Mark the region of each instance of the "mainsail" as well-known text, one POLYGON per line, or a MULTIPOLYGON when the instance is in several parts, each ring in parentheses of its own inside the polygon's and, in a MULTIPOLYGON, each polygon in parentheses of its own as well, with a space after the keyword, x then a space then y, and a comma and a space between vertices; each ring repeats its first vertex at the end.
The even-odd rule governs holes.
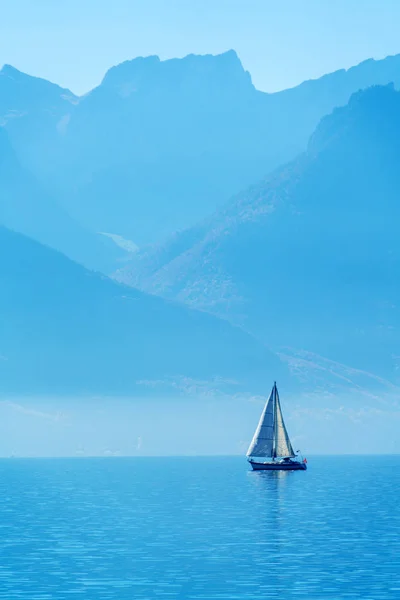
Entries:
POLYGON ((247 452, 247 456, 258 457, 268 457, 272 458, 279 457, 294 457, 295 455, 284 423, 276 384, 275 383, 262 414, 252 441, 247 452))
POLYGON ((247 452, 247 456, 267 457, 271 457, 273 452, 274 424, 274 389, 273 389, 263 411, 252 441, 247 452))

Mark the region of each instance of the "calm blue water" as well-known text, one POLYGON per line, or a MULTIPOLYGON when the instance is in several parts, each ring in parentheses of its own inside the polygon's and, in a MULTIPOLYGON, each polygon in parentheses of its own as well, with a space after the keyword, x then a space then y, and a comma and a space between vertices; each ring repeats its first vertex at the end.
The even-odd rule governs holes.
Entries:
POLYGON ((0 599, 60 600, 195 599, 332 599, 358 598, 375 600, 400 599, 400 457, 342 457, 338 458, 310 458, 308 472, 282 473, 255 473, 247 471, 246 460, 239 458, 217 458, 0 460, 0 599))

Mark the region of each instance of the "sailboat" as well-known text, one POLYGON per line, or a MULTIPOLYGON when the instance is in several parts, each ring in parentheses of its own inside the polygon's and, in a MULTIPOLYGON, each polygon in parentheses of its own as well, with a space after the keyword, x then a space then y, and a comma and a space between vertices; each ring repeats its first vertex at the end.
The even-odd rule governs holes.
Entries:
POLYGON ((307 470, 307 463, 306 459, 300 460, 297 453, 294 452, 284 423, 277 387, 275 382, 268 400, 264 408, 252 441, 247 452, 248 460, 253 470, 307 470))

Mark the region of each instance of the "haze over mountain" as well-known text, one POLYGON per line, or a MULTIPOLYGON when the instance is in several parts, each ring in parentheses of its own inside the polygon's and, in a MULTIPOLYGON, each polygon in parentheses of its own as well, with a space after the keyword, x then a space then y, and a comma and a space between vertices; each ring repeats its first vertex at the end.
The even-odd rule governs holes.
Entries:
POLYGON ((114 234, 140 245, 156 241, 177 230, 191 225, 225 203, 234 194, 260 179, 277 166, 292 159, 306 147, 307 140, 321 118, 335 107, 346 103, 353 92, 374 84, 400 83, 400 54, 380 61, 368 60, 349 70, 342 70, 283 92, 268 94, 256 90, 234 50, 217 56, 194 56, 163 61, 155 56, 131 60, 110 69, 99 86, 80 99, 70 92, 48 82, 27 76, 8 66, 1 71, 0 84, 3 98, 0 102, 0 118, 24 167, 29 168, 71 216, 91 231, 114 234))
POLYGON ((57 203, 29 171, 20 164, 10 143, 6 131, 0 127, 0 224, 30 236, 54 248, 64 252, 76 260, 91 268, 102 270, 108 270, 117 264, 117 259, 123 254, 122 250, 118 250, 112 242, 85 229, 78 223, 61 207, 57 203))
POLYGON ((213 316, 186 308, 126 287, 85 269, 63 255, 0 226, 0 376, 2 393, 93 393, 112 394, 145 393, 149 386, 156 386, 156 395, 172 389, 178 395, 181 387, 194 387, 254 391, 266 369, 287 376, 287 372, 277 357, 250 336, 213 316))
MULTIPOLYGON (((219 315, 243 326, 276 348, 287 346, 312 352, 346 364, 397 380, 400 285, 400 245, 398 231, 400 212, 400 94, 390 86, 374 87, 353 95, 346 106, 335 110, 322 120, 309 142, 307 151, 260 183, 238 195, 222 209, 197 226, 176 235, 165 244, 143 250, 132 264, 117 274, 120 279, 162 296, 176 299, 219 315)), ((312 356, 304 352, 291 357, 294 367, 304 359, 313 361, 312 356)))
MULTIPOLYGON (((320 118, 338 104, 345 104, 352 91, 378 81, 399 83, 400 56, 365 63, 276 94, 257 92, 234 51, 218 56, 192 56, 162 62, 156 57, 139 58, 112 68, 99 87, 80 99, 69 91, 6 66, 1 72, 0 191, 0 222, 55 248, 91 268, 112 272, 125 252, 100 233, 112 234, 115 241, 132 252, 136 247, 129 240, 142 243, 194 221, 225 202, 227 196, 256 179, 306 146, 306 138, 320 118)), ((394 166, 397 149, 394 140, 383 134, 395 121, 395 109, 389 111, 386 98, 398 98, 393 90, 376 91, 375 114, 370 106, 367 119, 362 120, 364 96, 355 95, 348 106, 321 122, 305 154, 209 217, 174 235, 164 244, 142 251, 128 268, 120 270, 120 278, 143 289, 205 309, 244 327, 275 347, 287 344, 362 367, 380 364, 387 375, 390 354, 396 354, 385 328, 385 349, 378 361, 369 352, 370 344, 362 344, 360 330, 368 340, 377 335, 376 319, 392 319, 393 313, 382 309, 377 318, 377 291, 369 292, 369 258, 377 262, 376 284, 380 279, 389 237, 386 231, 370 245, 359 233, 361 222, 366 230, 392 211, 390 199, 397 191, 394 166), (370 203, 368 222, 358 218, 358 204, 349 217, 348 207, 364 195, 370 203), (347 222, 348 256, 330 230, 334 222, 337 236, 347 222), (375 206, 371 195, 374 189, 387 199, 388 205, 375 206), (343 278, 353 278, 356 267, 359 281, 355 288, 343 284, 343 278), (390 158, 376 162, 376 149, 382 147, 390 158), (298 222, 290 212, 289 204, 306 217, 298 222), (355 316, 346 289, 360 305, 355 316), (279 293, 271 297, 269 288, 279 282, 279 293), (343 337, 351 338, 344 352, 343 337)))
POLYGON ((54 155, 54 148, 57 144, 58 136, 58 127, 64 116, 69 114, 71 106, 79 100, 72 92, 46 80, 28 75, 9 65, 4 65, 0 72, 0 124, 6 128, 14 146, 18 152, 19 159, 34 169, 45 168, 50 170, 54 155))

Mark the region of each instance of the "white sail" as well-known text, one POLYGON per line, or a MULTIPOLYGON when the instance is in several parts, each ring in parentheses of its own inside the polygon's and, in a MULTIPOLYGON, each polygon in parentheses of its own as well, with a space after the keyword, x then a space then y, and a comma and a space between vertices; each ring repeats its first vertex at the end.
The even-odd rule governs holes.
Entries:
POLYGON ((274 411, 275 397, 274 393, 275 387, 274 387, 268 400, 265 406, 252 441, 247 452, 247 456, 260 457, 271 457, 273 453, 274 427, 274 411))
POLYGON ((296 457, 292 447, 284 422, 281 410, 278 392, 275 387, 275 435, 274 456, 279 457, 296 457))

